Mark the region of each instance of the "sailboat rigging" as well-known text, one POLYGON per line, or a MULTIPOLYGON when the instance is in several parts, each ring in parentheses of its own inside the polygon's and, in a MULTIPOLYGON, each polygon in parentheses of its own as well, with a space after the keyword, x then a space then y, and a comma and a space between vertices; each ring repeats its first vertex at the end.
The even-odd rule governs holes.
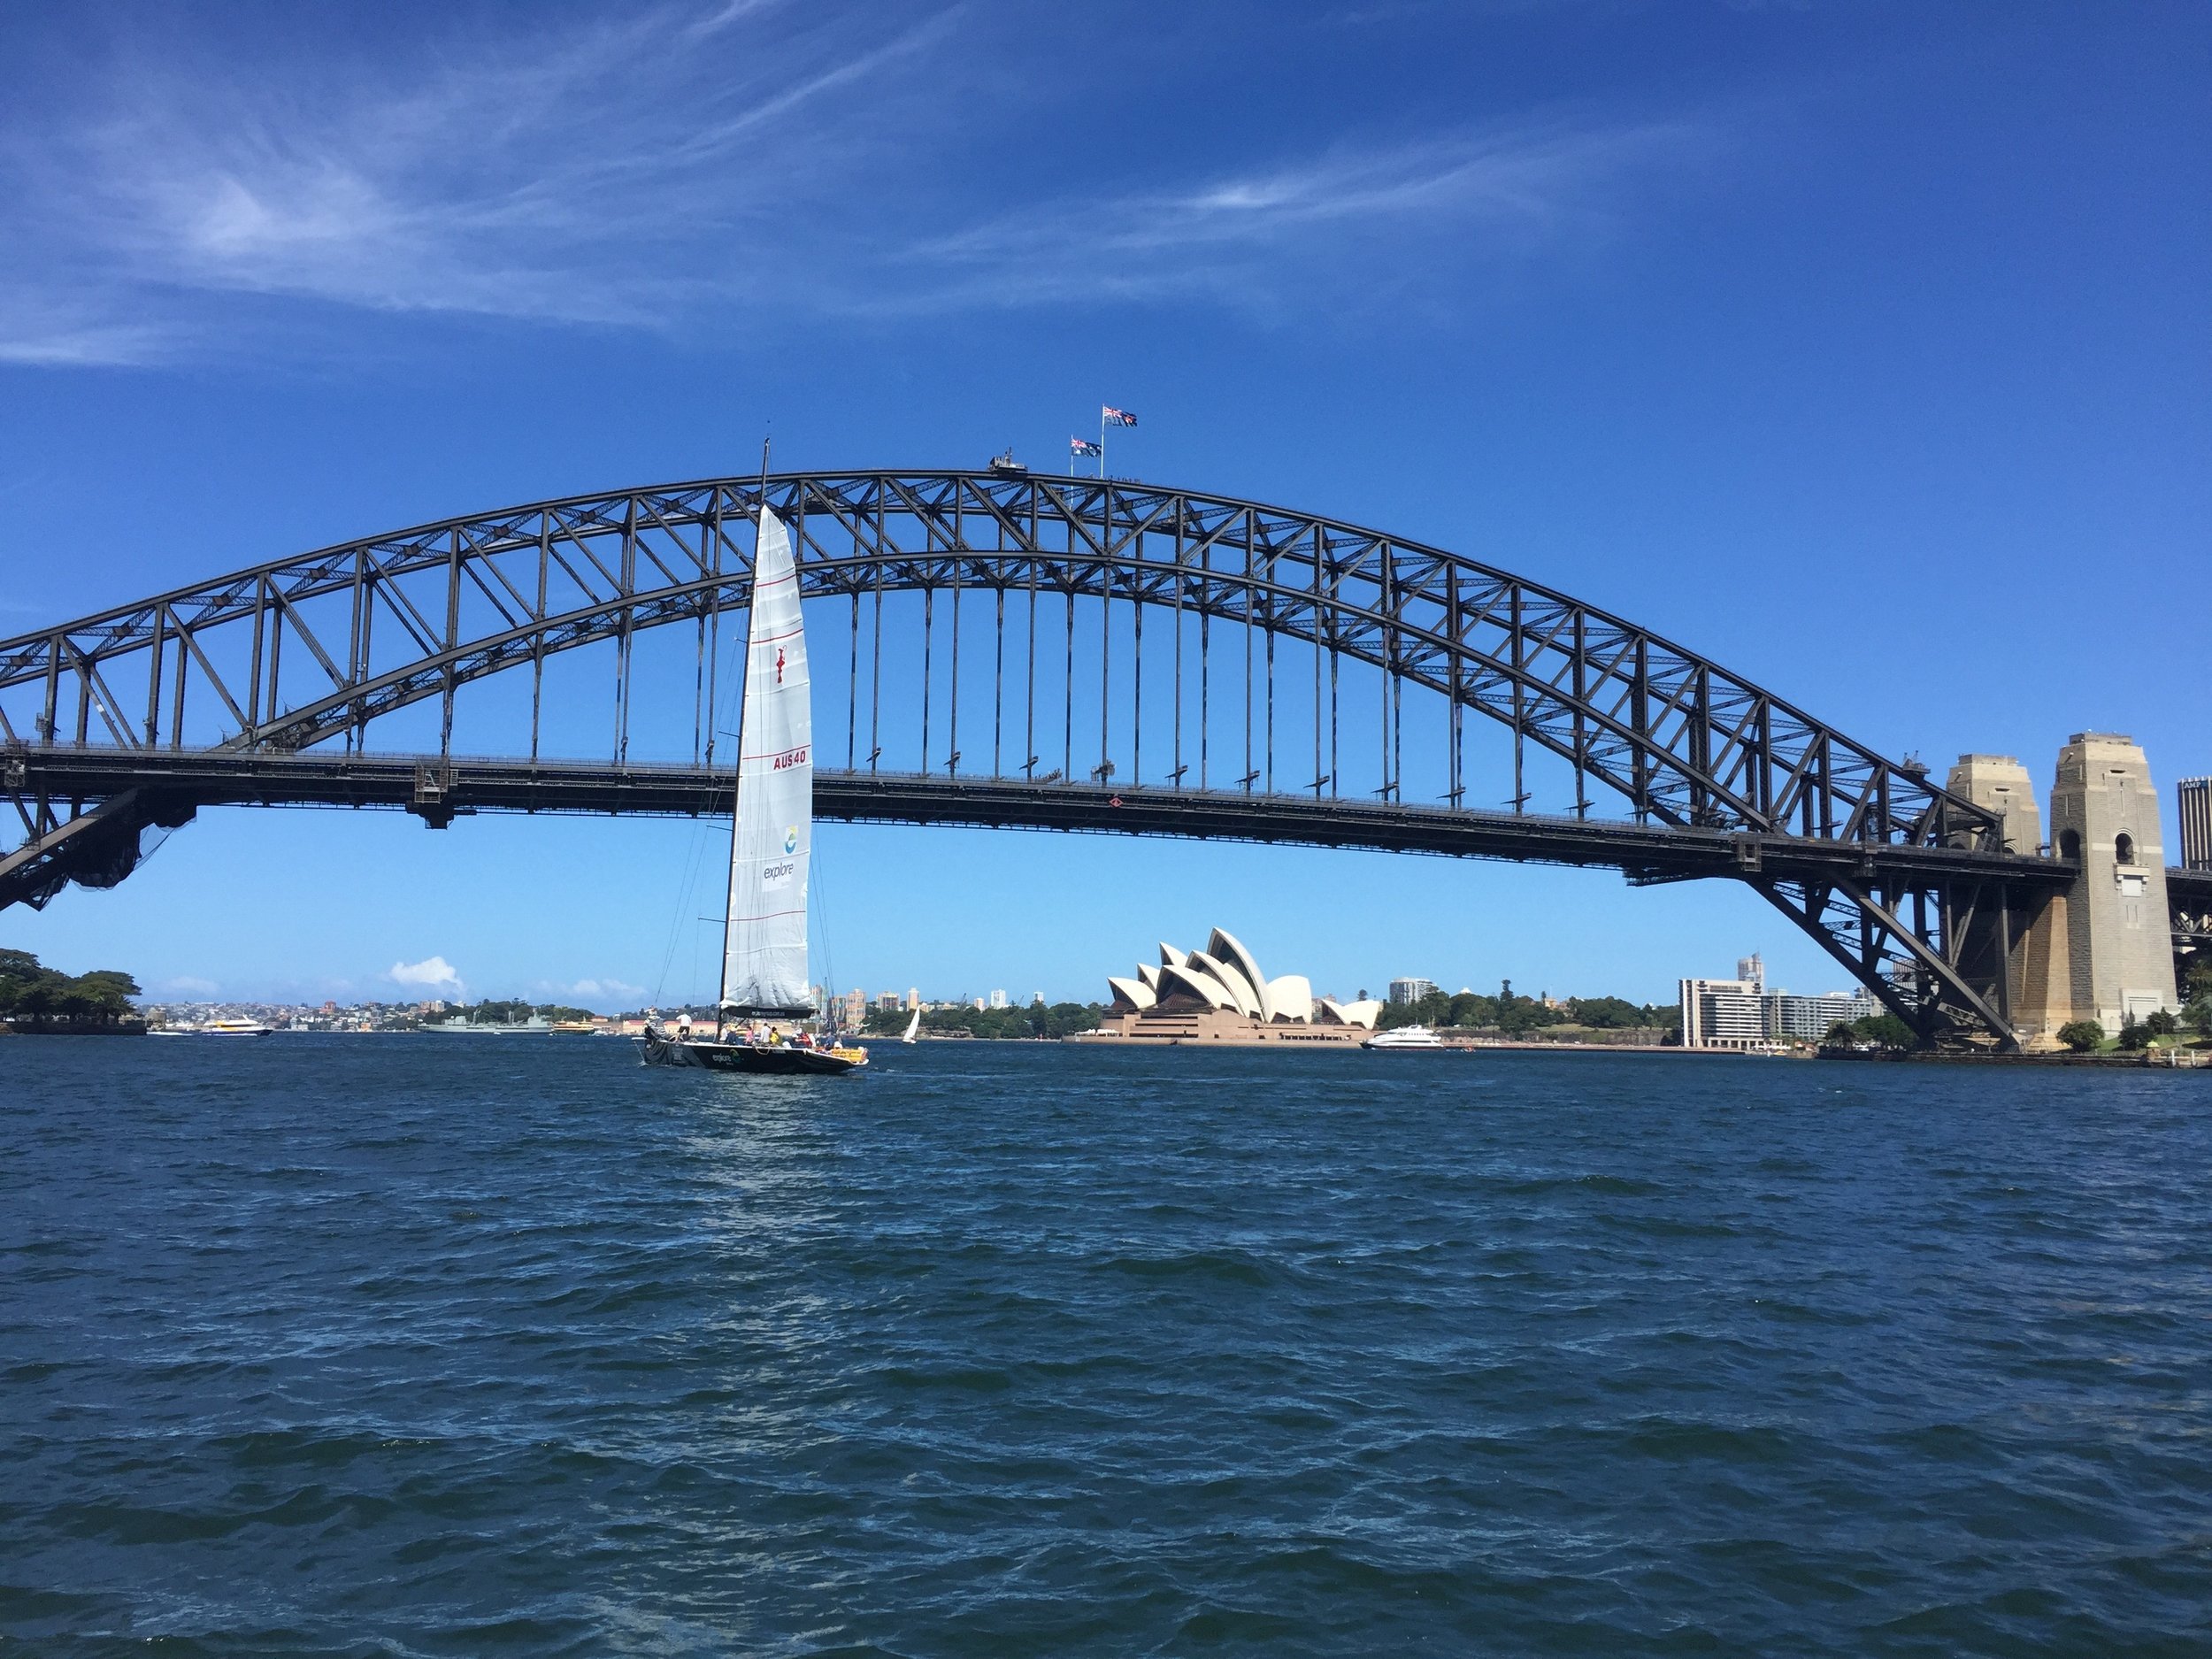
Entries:
POLYGON ((812 820, 811 702, 798 580, 789 530, 767 505, 764 490, 758 524, 741 717, 722 970, 715 1034, 711 1041, 649 1022, 642 1041, 645 1064, 768 1072, 844 1073, 867 1064, 866 1049, 818 1040, 797 1025, 815 1015, 808 976, 807 919, 812 820))

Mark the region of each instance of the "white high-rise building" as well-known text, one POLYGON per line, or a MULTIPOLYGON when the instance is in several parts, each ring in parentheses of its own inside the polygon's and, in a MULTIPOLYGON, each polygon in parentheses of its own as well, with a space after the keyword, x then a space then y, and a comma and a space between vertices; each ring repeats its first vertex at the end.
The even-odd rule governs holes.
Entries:
POLYGON ((1766 987, 1763 958, 1756 953, 1739 960, 1736 979, 1685 979, 1679 982, 1682 1041, 1684 1047, 1741 1050, 1779 1039, 1819 1042, 1838 1022, 1848 1024, 1879 1014, 1881 1006, 1870 994, 1859 988, 1816 995, 1801 995, 1766 987))
POLYGON ((1682 1046, 1686 1048, 1747 1050, 1768 1040, 1762 983, 1744 977, 1734 980, 1684 979, 1678 982, 1682 1046))
POLYGON ((1403 1005, 1416 1003, 1436 991, 1437 987, 1433 982, 1424 978, 1408 977, 1391 979, 1388 987, 1388 999, 1391 1003, 1403 1005))
POLYGON ((1031 1006, 1041 1008, 1046 1006, 1046 998, 1043 991, 1040 989, 1033 992, 1031 1002, 1031 1006))
POLYGON ((1782 990, 1768 993, 1763 995, 1766 1035, 1775 1038, 1792 1038, 1817 1042, 1838 1023, 1852 1024, 1882 1012, 1879 1003, 1863 989, 1815 995, 1795 995, 1782 990))
POLYGON ((1003 1010, 1009 1006, 1009 999, 1007 992, 1002 989, 995 989, 990 993, 989 1004, 993 1010, 1003 1010))
POLYGON ((910 1011, 921 1009, 922 1003, 918 988, 910 987, 906 995, 905 1006, 910 1011))

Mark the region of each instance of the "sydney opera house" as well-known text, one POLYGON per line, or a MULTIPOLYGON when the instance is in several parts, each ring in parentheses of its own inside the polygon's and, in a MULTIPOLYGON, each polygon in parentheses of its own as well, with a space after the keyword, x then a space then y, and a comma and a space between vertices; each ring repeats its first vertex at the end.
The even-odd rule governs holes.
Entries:
POLYGON ((1098 1032, 1086 1034, 1084 1041, 1179 1044, 1194 1042, 1358 1044, 1374 1030, 1382 1004, 1372 1000, 1346 1003, 1314 995, 1307 978, 1294 974, 1269 979, 1247 948, 1218 928, 1212 931, 1206 949, 1187 952, 1163 942, 1158 965, 1140 964, 1133 978, 1110 977, 1113 999, 1098 1032))

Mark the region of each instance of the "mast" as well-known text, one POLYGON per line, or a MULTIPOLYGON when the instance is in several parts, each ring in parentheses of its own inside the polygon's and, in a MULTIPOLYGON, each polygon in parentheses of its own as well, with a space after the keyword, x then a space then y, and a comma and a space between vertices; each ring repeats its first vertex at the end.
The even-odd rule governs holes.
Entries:
MULTIPOLYGON (((768 511, 768 434, 761 434, 761 501, 752 518, 752 598, 746 605, 746 667, 749 675, 752 665, 752 605, 761 595, 761 514, 768 511)), ((740 679, 737 682, 737 765, 730 769, 730 856, 737 859, 737 792, 746 787, 746 682, 740 679)), ((724 1010, 730 1003, 730 911, 737 909, 737 895, 726 891, 721 898, 721 979, 715 988, 715 1040, 721 1041, 724 1010)))
MULTIPOLYGON (((761 434, 761 501, 752 515, 752 598, 746 605, 746 667, 749 675, 752 665, 752 606, 761 596, 761 514, 768 511, 768 434, 761 434)), ((730 768, 730 858, 737 858, 737 792, 746 787, 746 679, 737 680, 737 764, 730 768)), ((737 895, 726 889, 721 899, 721 979, 715 987, 715 1041, 724 1039, 724 1009, 730 1007, 730 911, 737 909, 737 895)), ((715 710, 708 710, 708 726, 715 723, 715 710)))
MULTIPOLYGON (((717 1041, 724 1036, 725 1010, 729 1000, 729 961, 734 894, 726 889, 725 924, 716 1010, 717 1041)), ((764 434, 756 523, 755 588, 748 616, 748 678, 749 674, 751 618, 753 605, 757 603, 759 539, 763 516, 766 511, 765 486, 768 472, 771 437, 764 434)), ((740 792, 742 782, 744 682, 741 679, 740 731, 733 777, 733 860, 740 792)), ((714 712, 710 709, 710 727, 714 712)))

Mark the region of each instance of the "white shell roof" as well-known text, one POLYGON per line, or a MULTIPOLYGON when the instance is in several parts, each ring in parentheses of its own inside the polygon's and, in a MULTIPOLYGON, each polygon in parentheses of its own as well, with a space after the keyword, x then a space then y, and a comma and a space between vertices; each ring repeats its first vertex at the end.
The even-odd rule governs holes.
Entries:
POLYGON ((1171 995, 1178 990, 1197 996, 1210 1007, 1235 1010, 1236 1004, 1225 987, 1207 973, 1191 968, 1170 964, 1162 967, 1163 993, 1171 995))
POLYGON ((1253 987, 1240 972, 1208 952, 1196 951, 1190 954, 1188 964, 1191 971, 1202 971, 1227 991, 1233 1004, 1243 1013, 1256 1018, 1261 1017, 1261 1005, 1253 987))
POLYGON ((1267 981, 1251 954, 1233 936, 1217 927, 1210 933, 1208 953, 1234 969, 1250 987, 1259 1017, 1263 1020, 1272 1021, 1275 1013, 1267 994, 1267 981))
POLYGON ((1109 983, 1116 995, 1117 1001, 1125 1002, 1133 1009, 1140 1012, 1156 1005, 1157 999, 1152 987, 1141 980, 1118 977, 1110 977, 1109 983))
POLYGON ((1110 977, 1118 1004, 1142 1012, 1179 995, 1194 998, 1212 1008, 1231 1010, 1256 1019, 1303 1024, 1326 1021, 1373 1028, 1382 1008, 1379 1002, 1364 1001, 1347 1005, 1314 996, 1309 979, 1294 973, 1267 979, 1252 953, 1233 936, 1217 927, 1210 932, 1208 950, 1187 952, 1164 941, 1159 944, 1160 965, 1140 964, 1134 979, 1110 977))
POLYGON ((1269 982, 1265 987, 1271 1019, 1310 1024, 1314 1018, 1314 1001, 1310 982, 1303 975, 1285 975, 1269 982))

